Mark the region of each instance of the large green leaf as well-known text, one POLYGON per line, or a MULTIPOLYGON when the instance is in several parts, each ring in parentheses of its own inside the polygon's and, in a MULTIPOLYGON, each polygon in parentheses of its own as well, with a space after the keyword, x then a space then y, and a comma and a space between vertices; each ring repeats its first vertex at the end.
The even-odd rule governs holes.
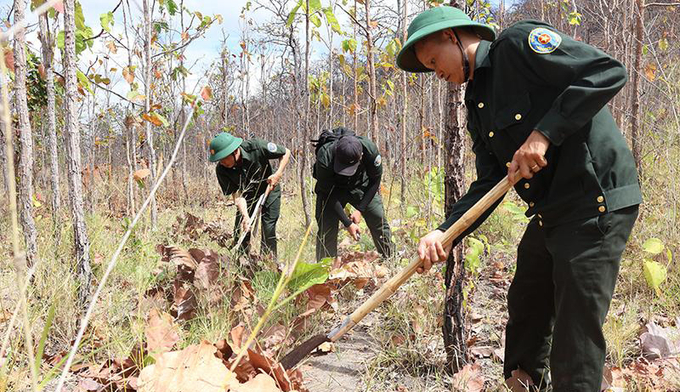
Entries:
POLYGON ((309 8, 309 14, 312 14, 322 9, 321 2, 320 0, 308 0, 309 8))
POLYGON ((286 24, 286 27, 290 27, 294 21, 296 14, 299 8, 301 7, 302 3, 303 0, 300 0, 296 6, 292 9, 288 16, 286 24))
POLYGON ((76 29, 81 30, 86 28, 85 20, 84 16, 80 2, 76 2, 75 5, 75 21, 76 29))
POLYGON ((331 258, 326 258, 317 263, 312 263, 298 262, 292 276, 288 286, 291 291, 300 292, 316 284, 323 284, 328 278, 332 260, 331 258))
POLYGON ((656 238, 649 238, 643 245, 643 250, 653 255, 656 255, 662 252, 664 248, 664 245, 662 241, 656 238))
POLYGON ((342 41, 342 46, 343 52, 349 52, 353 53, 356 49, 357 45, 357 41, 354 39, 349 39, 342 41))
POLYGON ((321 25, 321 19, 316 15, 310 15, 309 19, 311 23, 315 25, 318 29, 321 25))
POLYGON ((323 10, 326 20, 328 24, 331 28, 334 31, 339 34, 340 34, 344 33, 342 31, 339 23, 333 12, 331 7, 327 7, 323 9, 323 10))
POLYGON ((665 280, 667 276, 667 272, 666 267, 657 262, 650 260, 645 260, 644 263, 644 269, 643 267, 644 276, 649 286, 656 291, 659 296, 661 294, 660 290, 660 286, 665 280))
POLYGON ((88 91, 92 94, 94 94, 92 88, 91 90, 90 82, 86 75, 82 73, 79 69, 76 73, 78 80, 82 87, 88 91))
POLYGON ((114 18, 113 13, 109 11, 109 12, 100 15, 100 22, 102 29, 110 33, 111 31, 111 27, 114 23, 113 18, 114 18))
POLYGON ((178 6, 177 5, 174 0, 166 0, 167 4, 167 7, 168 11, 171 16, 174 16, 177 11, 178 6))

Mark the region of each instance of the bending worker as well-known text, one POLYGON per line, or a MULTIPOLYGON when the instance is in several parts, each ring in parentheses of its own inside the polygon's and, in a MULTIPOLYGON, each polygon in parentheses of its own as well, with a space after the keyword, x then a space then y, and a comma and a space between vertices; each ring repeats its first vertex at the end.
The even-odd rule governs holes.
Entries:
MULTIPOLYGON (((259 197, 264 194, 268 187, 272 189, 261 207, 262 219, 261 251, 265 254, 270 254, 276 259, 277 250, 276 227, 280 212, 281 196, 281 188, 279 182, 291 155, 288 149, 274 143, 255 138, 245 141, 226 132, 222 132, 213 138, 210 144, 210 162, 219 162, 216 166, 216 175, 224 195, 231 195, 238 210, 236 215, 234 233, 234 241, 238 240, 241 230, 246 231, 250 230, 249 224, 259 197), (270 159, 280 159, 278 169, 274 173, 270 163, 270 159)), ((249 251, 250 234, 249 232, 241 245, 241 249, 246 255, 249 251)))
POLYGON ((318 232, 316 244, 316 260, 337 256, 338 223, 341 222, 353 239, 358 239, 360 234, 359 223, 364 216, 378 253, 388 259, 393 253, 390 227, 384 215, 383 203, 379 191, 382 173, 381 157, 375 143, 362 136, 355 136, 353 131, 342 128, 337 128, 332 131, 323 131, 316 145, 316 159, 313 174, 317 181, 314 191, 317 195, 315 214, 318 226, 318 232), (349 203, 356 210, 348 217, 344 210, 345 205, 349 203))
MULTIPOLYGON (((504 30, 496 39, 493 28, 472 21, 460 10, 445 5, 424 11, 410 23, 407 40, 397 58, 398 67, 409 72, 435 72, 438 77, 456 85, 467 84, 465 98, 468 115, 468 129, 476 159, 477 178, 463 197, 454 205, 452 213, 441 226, 421 239, 417 248, 425 271, 434 263, 446 260, 450 247, 442 248, 443 232, 449 227, 507 174, 513 181, 517 172, 519 177, 514 189, 527 205, 526 215, 532 217, 518 247, 516 272, 508 294, 509 317, 506 329, 504 376, 510 379, 513 371, 522 368, 540 390, 594 392, 600 391, 605 355, 605 341, 602 328, 612 298, 622 254, 636 218, 642 198, 633 157, 606 104, 626 83, 626 70, 622 64, 596 48, 575 40, 540 21, 521 21, 504 30)), ((488 217, 489 211, 453 242, 458 242, 488 217)))

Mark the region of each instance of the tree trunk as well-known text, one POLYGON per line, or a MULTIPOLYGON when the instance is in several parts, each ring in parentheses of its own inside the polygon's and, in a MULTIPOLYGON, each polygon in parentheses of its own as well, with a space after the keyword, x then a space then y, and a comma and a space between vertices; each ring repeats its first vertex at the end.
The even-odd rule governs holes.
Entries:
POLYGON ((375 69, 373 51, 373 44, 372 29, 370 17, 370 9, 369 0, 364 0, 366 23, 367 45, 367 60, 369 75, 369 138, 373 139, 376 145, 380 146, 377 124, 377 94, 375 69))
MULTIPOLYGON (((151 39, 152 35, 151 16, 152 11, 149 7, 148 0, 143 0, 144 24, 145 37, 144 40, 145 76, 144 75, 145 87, 145 113, 149 113, 150 109, 150 97, 152 93, 151 84, 151 73, 152 69, 151 54, 151 39)), ((151 129, 151 124, 145 120, 146 147, 147 145, 148 166, 150 173, 149 177, 151 186, 148 189, 152 189, 155 183, 156 177, 156 158, 153 140, 153 133, 151 129)), ((151 201, 150 216, 151 214, 151 228, 155 231, 157 220, 157 208, 155 195, 153 195, 151 201)))
MULTIPOLYGON (((15 76, 15 91, 16 107, 20 137, 20 152, 18 169, 19 191, 19 205, 20 217, 26 248, 26 260, 28 267, 32 266, 37 254, 36 231, 32 208, 33 196, 33 174, 32 170, 33 158, 33 152, 30 121, 28 109, 26 83, 27 64, 25 48, 25 30, 21 28, 15 32, 14 42, 15 76)), ((25 0, 14 0, 15 13, 14 24, 24 20, 25 0)))
MULTIPOLYGON (((460 370, 467 362, 466 330, 463 312, 463 285, 465 281, 465 273, 462 242, 451 251, 447 261, 445 281, 446 291, 444 309, 443 335, 447 357, 447 369, 454 373, 460 370)), ((449 83, 447 97, 446 135, 445 139, 446 157, 445 188, 445 202, 446 216, 450 215, 453 206, 465 193, 464 161, 465 153, 465 146, 463 88, 449 83)), ((451 6, 455 6, 455 1, 451 1, 451 6)))
POLYGON ((76 77, 75 28, 75 0, 64 0, 65 49, 64 60, 65 93, 64 98, 66 152, 68 167, 68 176, 70 205, 73 222, 75 251, 77 263, 76 267, 77 277, 79 285, 78 294, 79 303, 82 309, 86 308, 89 295, 92 276, 89 260, 89 243, 83 209, 80 139, 78 126, 77 85, 76 77))
POLYGON ((635 18, 636 22, 635 27, 635 54, 634 65, 632 71, 633 78, 631 98, 632 102, 631 135, 632 148, 635 163, 640 175, 642 175, 641 158, 640 123, 640 98, 639 94, 640 84, 640 78, 642 58, 643 23, 645 10, 642 0, 635 0, 636 7, 635 18))
MULTIPOLYGON (((463 244, 461 243, 453 249, 447 260, 446 275, 445 280, 446 288, 443 331, 448 364, 448 368, 455 373, 467 362, 466 333, 463 312, 463 284, 465 280, 465 271, 463 259, 463 244)), ((447 217, 452 211, 452 206, 465 194, 464 167, 465 146, 464 139, 465 135, 462 119, 463 104, 462 99, 462 88, 449 85, 447 97, 446 135, 445 139, 446 157, 445 196, 445 208, 447 217)))
POLYGON ((305 228, 311 224, 311 220, 306 180, 307 168, 307 162, 309 150, 309 144, 310 134, 309 130, 310 118, 310 95, 308 79, 309 75, 310 46, 311 42, 309 4, 309 0, 305 0, 305 37, 306 41, 305 46, 305 63, 303 83, 304 83, 304 94, 305 98, 304 107, 304 124, 301 153, 300 166, 299 170, 300 176, 300 180, 301 194, 305 219, 305 228))
MULTIPOLYGON (((403 104, 401 118, 401 143, 400 166, 401 176, 400 180, 401 184, 401 204, 402 216, 406 210, 406 130, 407 126, 406 126, 408 106, 407 81, 407 76, 406 72, 401 72, 403 104)), ((403 0, 402 29, 402 42, 406 42, 407 36, 408 0, 403 0)))
MULTIPOLYGON (((353 130, 359 135, 358 126, 359 109, 358 94, 358 75, 357 50, 356 47, 353 51, 353 112, 354 116, 353 121, 353 130)), ((353 23, 353 38, 356 43, 357 36, 357 28, 356 23, 353 23)), ((357 4, 357 0, 354 0, 354 10, 356 16, 357 4)))
MULTIPOLYGON (((53 37, 48 26, 48 14, 45 13, 39 17, 40 27, 40 36, 42 51, 43 63, 45 67, 46 79, 47 105, 47 131, 50 160, 50 173, 52 193, 52 200, 53 220, 55 228, 60 226, 59 211, 61 207, 61 203, 59 183, 59 172, 56 124, 56 113, 55 90, 53 64, 53 37)), ((55 230, 56 235, 59 236, 60 230, 55 230)))

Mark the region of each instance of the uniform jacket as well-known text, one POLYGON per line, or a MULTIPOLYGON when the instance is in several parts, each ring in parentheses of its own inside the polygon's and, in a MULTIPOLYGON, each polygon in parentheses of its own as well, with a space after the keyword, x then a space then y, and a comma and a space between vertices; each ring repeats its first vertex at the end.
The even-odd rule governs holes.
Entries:
MULTIPOLYGON (((641 203, 642 198, 633 157, 606 104, 624 85, 627 79, 625 66, 603 52, 557 31, 549 25, 538 21, 522 21, 504 30, 494 42, 481 41, 476 52, 473 80, 468 83, 465 100, 468 111, 468 130, 472 139, 476 162, 477 178, 468 191, 453 207, 453 212, 440 229, 445 230, 505 176, 514 154, 534 129, 543 133, 551 143, 545 155, 548 164, 529 180, 521 179, 514 188, 527 205, 526 216, 538 215, 540 225, 551 226, 570 221, 587 218, 641 203)), ((471 227, 464 235, 475 229, 491 212, 492 208, 471 227)))
MULTIPOLYGON (((278 159, 285 155, 285 147, 256 138, 243 141, 240 147, 241 150, 242 162, 241 166, 236 166, 230 169, 225 167, 220 164, 216 165, 216 173, 221 189, 225 195, 230 195, 240 190, 245 198, 250 202, 264 193, 268 185, 266 179, 273 174, 272 166, 269 161, 271 159, 278 159)), ((280 192, 280 185, 278 184, 271 192, 280 192)))

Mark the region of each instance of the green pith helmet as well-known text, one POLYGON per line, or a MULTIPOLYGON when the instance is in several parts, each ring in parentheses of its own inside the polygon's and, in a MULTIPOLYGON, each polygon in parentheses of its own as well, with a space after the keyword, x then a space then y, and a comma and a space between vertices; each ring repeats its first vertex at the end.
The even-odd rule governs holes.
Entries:
POLYGON ((463 11, 457 8, 449 6, 442 6, 429 9, 418 15, 410 24, 408 30, 408 39, 400 51, 397 56, 397 66, 403 70, 411 72, 430 72, 431 70, 427 68, 417 59, 414 48, 414 44, 432 33, 449 28, 453 28, 469 26, 484 40, 493 41, 495 37, 495 32, 491 26, 472 21, 463 11))
POLYGON ((234 136, 229 133, 225 132, 221 132, 212 139, 210 143, 210 154, 209 160, 212 162, 217 162, 231 154, 241 145, 243 139, 234 136))

